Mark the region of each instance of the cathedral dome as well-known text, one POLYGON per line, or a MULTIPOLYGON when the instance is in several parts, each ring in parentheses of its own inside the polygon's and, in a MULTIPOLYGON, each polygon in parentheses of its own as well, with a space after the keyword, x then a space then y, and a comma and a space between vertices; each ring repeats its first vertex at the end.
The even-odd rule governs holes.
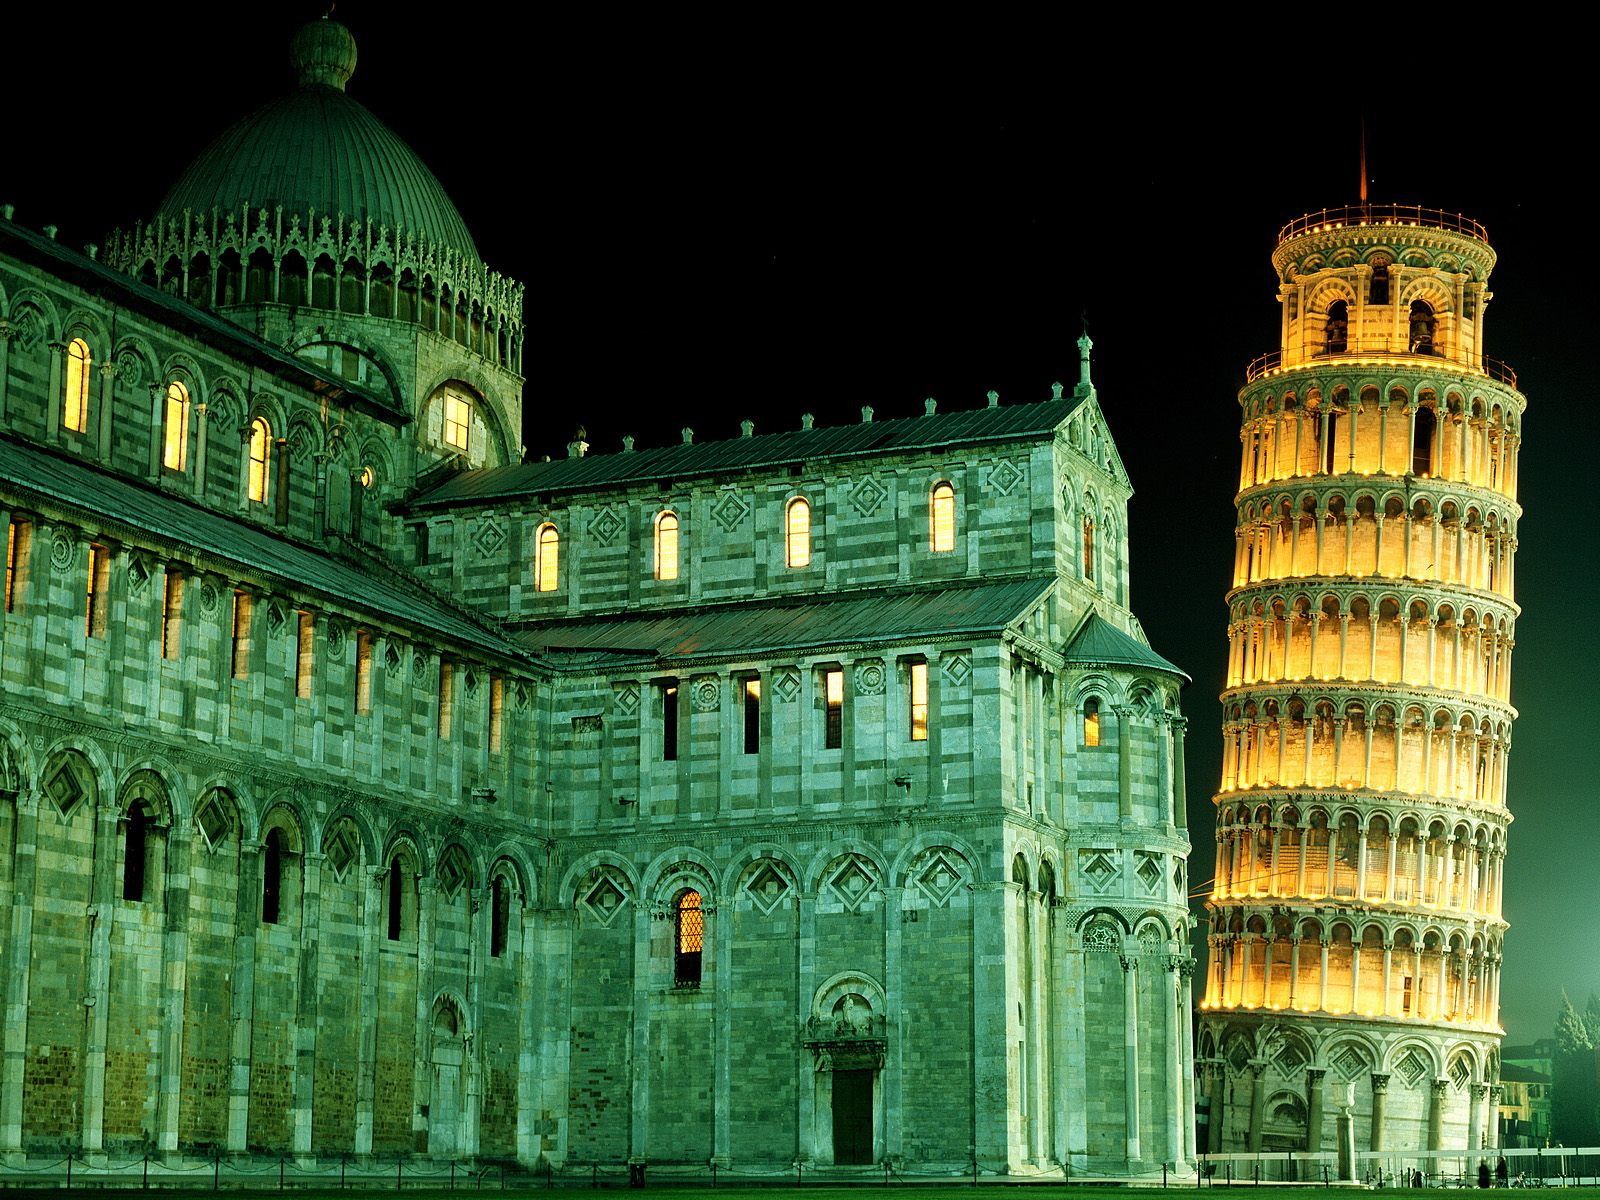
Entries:
POLYGON ((412 234, 476 260, 479 256, 465 223, 441 184, 410 147, 343 89, 356 64, 356 43, 347 28, 324 18, 304 26, 294 37, 290 55, 299 83, 293 92, 259 109, 224 132, 194 160, 162 202, 158 217, 164 222, 182 218, 185 209, 196 215, 281 207, 286 217, 313 212, 319 217, 363 221, 412 234))

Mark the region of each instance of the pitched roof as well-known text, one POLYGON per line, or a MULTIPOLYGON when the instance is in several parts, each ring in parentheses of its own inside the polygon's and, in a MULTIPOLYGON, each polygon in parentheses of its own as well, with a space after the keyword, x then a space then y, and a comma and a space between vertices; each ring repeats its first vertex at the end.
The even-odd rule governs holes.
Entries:
POLYGON ((413 499, 415 507, 461 502, 478 503, 527 494, 587 490, 651 480, 676 479, 830 460, 1048 436, 1077 409, 1081 399, 1064 398, 1031 404, 1001 406, 746 437, 521 464, 456 474, 413 499))
POLYGON ((239 519, 219 514, 189 500, 0 434, 0 479, 67 507, 95 514, 108 528, 196 549, 205 555, 239 564, 254 576, 291 585, 297 592, 323 595, 352 609, 385 617, 416 630, 504 656, 523 657, 522 649, 491 627, 455 609, 414 582, 370 564, 355 564, 239 519))
POLYGON ((1187 683, 1192 681, 1188 674, 1156 653, 1151 649, 1115 627, 1096 612, 1090 612, 1068 645, 1063 657, 1067 662, 1085 665, 1119 666, 1153 670, 1177 676, 1187 683))
POLYGON ((548 653, 581 652, 676 658, 736 656, 807 651, 829 646, 996 632, 1026 613, 1054 586, 1054 578, 1033 576, 1000 582, 964 583, 908 589, 870 589, 829 596, 806 594, 788 598, 670 610, 666 612, 544 622, 524 628, 512 635, 527 646, 548 653))

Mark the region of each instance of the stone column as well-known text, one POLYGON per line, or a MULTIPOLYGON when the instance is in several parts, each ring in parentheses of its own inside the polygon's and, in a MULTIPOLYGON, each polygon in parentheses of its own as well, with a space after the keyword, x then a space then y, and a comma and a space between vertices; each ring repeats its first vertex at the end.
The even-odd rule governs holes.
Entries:
POLYGON ((1182 716, 1173 716, 1172 723, 1174 742, 1174 818, 1176 826, 1180 829, 1187 829, 1186 803, 1186 775, 1184 737, 1188 722, 1182 716))
POLYGON ((1195 963, 1191 956, 1184 954, 1178 959, 1179 989, 1174 1036, 1180 1049, 1179 1126, 1179 1141, 1174 1153, 1177 1157, 1174 1166, 1192 1158, 1197 1149, 1189 1144, 1193 1137, 1195 1106, 1194 1088, 1195 1080, 1191 1018, 1194 1009, 1192 997, 1192 975, 1195 963))
POLYGON ((149 419, 150 439, 147 468, 149 478, 154 481, 159 481, 164 459, 165 426, 163 409, 166 392, 165 383, 158 382, 148 385, 148 391, 150 398, 150 415, 149 419))
POLYGON ((321 867, 324 857, 321 853, 302 852, 302 871, 300 941, 294 1027, 294 1071, 290 1124, 292 1152, 299 1158, 307 1158, 311 1152, 316 1040, 318 1022, 317 1003, 320 933, 321 867))
POLYGON ((1247 1147, 1250 1153, 1259 1153, 1262 1145, 1267 1062, 1257 1059, 1250 1062, 1251 1084, 1247 1147))
POLYGON ((1139 1059, 1137 1001, 1137 959, 1130 954, 1124 953, 1119 957, 1124 974, 1125 1111, 1126 1129, 1126 1159, 1131 1164, 1141 1159, 1138 1071, 1139 1059))
POLYGON ((15 331, 9 320, 0 317, 0 424, 4 423, 6 416, 9 373, 9 342, 15 331))
MULTIPOLYGON (((99 365, 101 380, 96 428, 96 449, 98 459, 102 465, 109 467, 113 466, 114 386, 119 367, 109 357, 99 365)), ((3 350, 0 350, 0 372, 3 372, 3 350)), ((3 421, 3 406, 0 406, 0 421, 3 421)))
POLYGON ((384 933, 382 895, 386 872, 382 865, 367 864, 361 868, 360 877, 363 890, 363 916, 359 979, 354 982, 359 989, 358 1016, 359 1027, 355 1079, 355 1122, 353 1150, 358 1157, 372 1154, 374 1119, 377 1026, 379 1015, 379 957, 384 933))
POLYGON ((1486 1149, 1493 1150, 1499 1148, 1499 1134, 1498 1109, 1502 1091, 1502 1084, 1496 1083, 1488 1086, 1488 1101, 1483 1140, 1483 1144, 1486 1149))
POLYGON ((1166 959, 1167 975, 1165 979, 1168 1006, 1166 1070, 1168 1075, 1169 1092, 1166 1098, 1167 1114, 1167 1160, 1175 1165, 1184 1159, 1182 1121, 1184 1086, 1183 1054, 1180 1043, 1187 1031, 1181 1008, 1181 994, 1184 977, 1180 974, 1183 958, 1174 954, 1166 959))
POLYGON ((259 843, 246 843, 242 829, 237 883, 236 924, 230 1004, 230 1040, 228 1114, 226 1148, 230 1153, 243 1154, 247 1146, 252 1057, 253 995, 256 932, 259 921, 261 847, 259 843))
POLYGON ((1430 1091, 1428 1148, 1432 1150, 1443 1150, 1443 1127, 1444 1109, 1449 1087, 1449 1079, 1440 1078, 1431 1081, 1430 1091))
POLYGON ((115 795, 102 793, 97 797, 95 809, 95 838, 89 918, 89 954, 86 1003, 88 1007, 82 1080, 82 1148, 85 1154, 98 1155, 103 1149, 104 1092, 109 1009, 110 938, 115 909, 118 814, 115 795))
POLYGON ((439 890, 438 879, 418 875, 417 882, 417 955, 414 1045, 416 1049, 416 1060, 413 1066, 413 1088, 410 1100, 413 1134, 422 1133, 428 1130, 420 1110, 423 1097, 431 1095, 433 1030, 432 1010, 435 906, 439 890))
POLYGON ((1223 1143, 1226 1089, 1226 1066, 1222 1061, 1211 1063, 1208 1070, 1209 1120, 1206 1153, 1219 1153, 1223 1143))
POLYGON ((1471 1151, 1479 1150, 1481 1143, 1484 1102, 1488 1092, 1488 1085, 1480 1082, 1474 1082, 1469 1085, 1469 1115, 1466 1134, 1466 1150, 1471 1151))
POLYGON ((1387 1088, 1390 1080, 1390 1075, 1386 1073, 1375 1073, 1371 1074, 1372 1100, 1370 1135, 1370 1149, 1375 1152, 1384 1151, 1384 1117, 1387 1088))
POLYGON ((64 395, 63 372, 66 343, 56 340, 47 343, 49 354, 49 379, 45 404, 47 428, 47 439, 52 443, 56 443, 60 430, 64 395))
POLYGON ((1321 1152, 1324 1120, 1324 1079, 1327 1071, 1322 1068, 1308 1068, 1306 1073, 1307 1105, 1308 1118, 1307 1125, 1306 1150, 1312 1152, 1321 1152))
POLYGON ((1119 817, 1124 823, 1129 822, 1133 819, 1131 767, 1132 707, 1117 705, 1114 709, 1117 722, 1119 778, 1119 817))
POLYGON ((177 1153, 180 1111, 183 1101, 182 1059, 188 953, 189 867, 191 844, 189 830, 179 830, 173 822, 166 831, 165 868, 162 992, 162 1015, 160 1035, 160 1072, 157 1117, 157 1145, 164 1154, 177 1153))
MULTIPOLYGON (((37 857, 38 792, 24 784, 16 794, 13 833, 12 892, 9 923, 3 957, 5 973, 4 988, 5 997, 4 1054, 0 1064, 0 1152, 9 1164, 20 1165, 24 1114, 23 1091, 26 1058, 32 935, 37 857)), ((0 410, 3 410, 5 349, 10 329, 0 330, 0 410)), ((11 757, 0 742, 0 761, 11 757)), ((10 769, 17 773, 19 765, 11 762, 10 769)))

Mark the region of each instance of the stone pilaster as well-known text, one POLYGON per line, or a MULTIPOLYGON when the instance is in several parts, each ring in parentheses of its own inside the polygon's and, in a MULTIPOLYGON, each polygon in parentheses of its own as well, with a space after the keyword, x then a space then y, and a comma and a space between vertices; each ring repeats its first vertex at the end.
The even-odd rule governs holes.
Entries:
POLYGON ((1325 1068, 1307 1068, 1306 1076, 1307 1106, 1308 1117, 1307 1126, 1306 1151, 1317 1152, 1322 1149, 1324 1118, 1325 1068))
MULTIPOLYGON (((24 1090, 37 852, 38 793, 25 785, 16 794, 13 836, 12 887, 10 922, 3 954, 5 973, 4 990, 5 998, 4 1053, 0 1065, 0 1152, 8 1162, 20 1161, 24 1112, 24 1090)), ((0 337, 0 367, 4 366, 4 349, 9 331, 0 337)), ((5 375, 0 369, 0 391, 5 375)))
POLYGON ((1371 1077, 1372 1095, 1370 1130, 1370 1149, 1376 1153, 1385 1150, 1385 1111, 1387 1091, 1391 1076, 1386 1073, 1373 1073, 1371 1077))
POLYGON ((245 843, 241 840, 238 877, 236 923, 230 1003, 230 1047, 226 1149, 232 1153, 244 1153, 247 1145, 252 1063, 252 1042, 256 932, 259 921, 261 850, 259 843, 245 843))

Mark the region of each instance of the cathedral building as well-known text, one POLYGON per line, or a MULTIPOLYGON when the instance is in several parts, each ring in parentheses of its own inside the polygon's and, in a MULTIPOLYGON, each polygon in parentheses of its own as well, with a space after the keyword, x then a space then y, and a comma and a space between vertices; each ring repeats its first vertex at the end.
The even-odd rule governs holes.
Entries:
POLYGON ((1240 397, 1243 443, 1224 711, 1224 764, 1217 806, 1218 859, 1198 1048, 1211 1150, 1334 1149, 1334 1114, 1351 1099, 1357 1151, 1462 1151, 1495 1146, 1500 1086, 1498 996, 1502 938, 1501 889, 1507 830, 1506 781, 1511 734, 1510 663, 1518 608, 1514 600, 1518 459, 1525 401, 1510 370, 1484 354, 1484 314, 1495 255, 1480 225, 1452 213, 1378 205, 1312 214, 1283 228, 1273 258, 1282 312, 1280 349, 1252 363, 1240 397))
POLYGON ((1194 1160, 1181 670, 1152 651, 1129 607, 1128 480, 1106 426, 1081 340, 1078 383, 1035 402, 984 407, 823 427, 797 412, 786 429, 593 453, 580 433, 559 461, 522 461, 523 287, 489 269, 446 192, 415 154, 345 91, 357 57, 350 33, 325 19, 295 35, 295 90, 231 127, 182 174, 150 221, 81 253, 0 213, 0 518, 8 527, 0 698, 0 941, 6 1021, 0 1072, 0 1150, 13 1165, 44 1157, 411 1155, 532 1165, 931 1170, 1139 1174, 1194 1160))

